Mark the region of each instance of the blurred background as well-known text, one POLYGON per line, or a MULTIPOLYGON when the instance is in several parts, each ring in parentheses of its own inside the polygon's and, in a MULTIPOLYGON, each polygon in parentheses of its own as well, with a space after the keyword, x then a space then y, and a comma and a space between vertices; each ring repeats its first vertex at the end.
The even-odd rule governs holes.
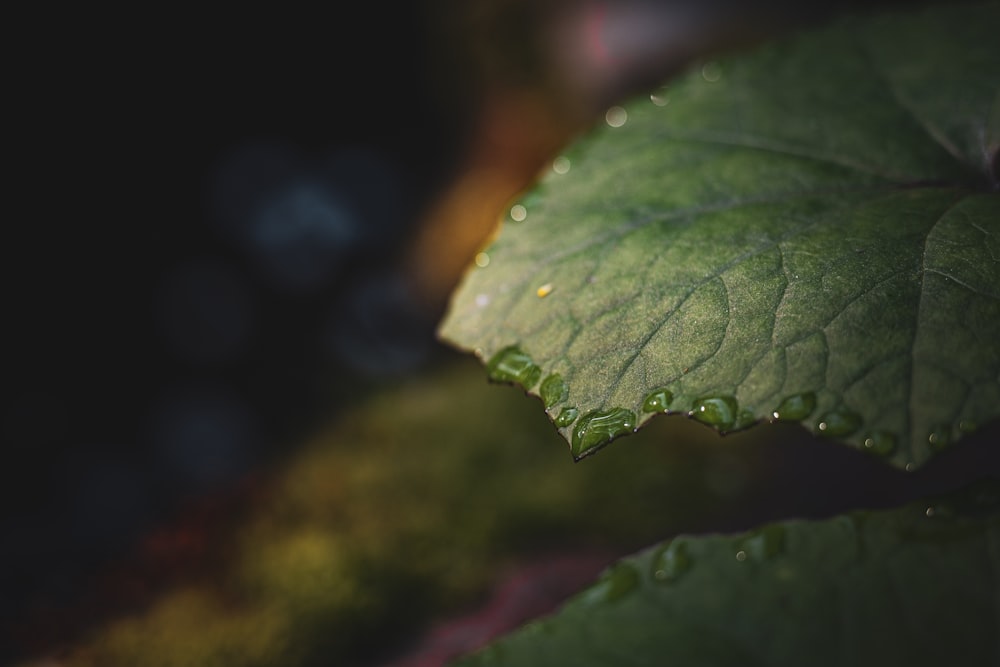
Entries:
POLYGON ((724 441, 672 417, 576 467, 537 405, 512 387, 489 387, 477 363, 436 342, 433 331, 464 268, 493 233, 503 208, 616 99, 644 90, 693 62, 874 4, 832 1, 803 8, 788 2, 524 0, 370 1, 316 12, 163 13, 20 16, 7 93, 9 194, 4 247, 3 461, 0 465, 0 661, 37 660, 42 664, 135 664, 135 654, 156 653, 163 664, 205 664, 230 654, 229 664, 433 664, 555 604, 615 557, 682 530, 736 529, 793 513, 820 516, 857 506, 893 503, 921 488, 945 488, 971 465, 997 465, 975 442, 959 461, 907 478, 778 425, 724 441))

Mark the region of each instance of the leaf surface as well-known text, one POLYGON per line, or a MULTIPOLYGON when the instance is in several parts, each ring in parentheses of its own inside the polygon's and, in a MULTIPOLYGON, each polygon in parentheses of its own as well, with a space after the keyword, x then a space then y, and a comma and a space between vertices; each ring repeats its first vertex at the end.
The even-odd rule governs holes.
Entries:
POLYGON ((877 512, 860 512, 822 521, 793 521, 771 524, 740 535, 680 536, 614 564, 591 586, 566 603, 557 614, 531 623, 489 647, 456 663, 456 667, 561 665, 634 667, 668 665, 817 665, 994 665, 1000 662, 1000 489, 995 482, 973 487, 946 500, 877 512))
POLYGON ((1000 200, 996 159, 1000 144, 1000 44, 991 29, 1000 23, 997 3, 852 19, 694 69, 653 94, 622 104, 628 120, 596 129, 566 152, 507 218, 484 263, 466 273, 439 331, 444 340, 482 357, 495 380, 514 382, 544 398, 545 408, 579 459, 665 411, 686 413, 725 432, 765 419, 800 419, 814 431, 872 451, 900 466, 916 466, 1000 412, 1000 200))

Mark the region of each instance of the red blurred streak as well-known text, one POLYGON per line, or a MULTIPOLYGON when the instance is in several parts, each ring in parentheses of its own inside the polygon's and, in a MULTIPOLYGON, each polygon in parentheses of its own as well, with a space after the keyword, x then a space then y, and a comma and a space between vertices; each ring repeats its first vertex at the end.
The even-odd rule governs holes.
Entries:
POLYGON ((603 37, 603 30, 607 22, 607 6, 603 3, 597 5, 594 9, 588 12, 586 23, 586 39, 591 56, 596 63, 605 66, 610 64, 611 58, 603 37))
POLYGON ((491 641, 515 629, 524 623, 555 611, 567 598, 596 577, 615 557, 608 554, 591 552, 581 555, 558 555, 521 566, 499 584, 486 604, 477 611, 438 624, 426 636, 424 640, 403 658, 388 662, 382 667, 438 667, 462 655, 481 649, 491 641))

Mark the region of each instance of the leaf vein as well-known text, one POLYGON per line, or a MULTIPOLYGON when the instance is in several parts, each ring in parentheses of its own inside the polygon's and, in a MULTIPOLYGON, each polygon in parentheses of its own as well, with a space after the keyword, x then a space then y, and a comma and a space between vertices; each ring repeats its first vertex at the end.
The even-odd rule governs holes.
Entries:
POLYGON ((872 166, 856 161, 811 152, 803 148, 777 142, 764 137, 754 137, 747 135, 733 135, 725 133, 707 133, 689 134, 679 133, 661 134, 657 136, 676 141, 682 141, 766 152, 776 155, 815 162, 847 169, 854 172, 896 183, 906 182, 907 178, 905 174, 888 174, 872 166))

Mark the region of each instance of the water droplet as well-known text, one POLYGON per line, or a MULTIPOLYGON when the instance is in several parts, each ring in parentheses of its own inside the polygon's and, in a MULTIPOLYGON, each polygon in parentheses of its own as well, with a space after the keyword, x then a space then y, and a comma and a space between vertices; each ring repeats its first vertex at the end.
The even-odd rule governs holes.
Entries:
POLYGON ((544 298, 550 294, 554 289, 552 283, 546 283, 538 288, 536 291, 537 298, 544 298))
POLYGON ((647 413, 666 412, 669 410, 669 405, 673 398, 672 392, 665 388, 660 388, 654 390, 646 396, 643 403, 642 410, 647 413))
POLYGON ((946 425, 939 425, 930 432, 927 439, 932 450, 939 452, 947 448, 952 444, 951 431, 950 426, 946 425))
POLYGON ((816 395, 812 392, 806 392, 785 398, 773 412, 772 415, 775 420, 787 420, 800 421, 806 418, 812 413, 816 406, 816 395))
POLYGON ((517 204, 512 206, 509 213, 510 219, 516 222, 520 222, 525 220, 527 216, 527 210, 525 206, 521 204, 517 204))
POLYGON ((499 382, 514 382, 520 384, 524 389, 529 389, 536 384, 541 375, 541 370, 518 346, 509 346, 502 349, 493 356, 487 364, 487 371, 490 379, 499 382))
POLYGON ((822 416, 817 425, 820 434, 832 437, 843 437, 852 434, 860 428, 862 421, 860 415, 845 408, 841 408, 829 412, 822 416))
POLYGON ((936 513, 935 509, 932 505, 931 507, 927 507, 925 511, 925 516, 929 518, 934 517, 936 513))
POLYGON ((880 430, 870 433, 865 439, 863 444, 866 451, 869 451, 880 456, 887 457, 894 453, 897 444, 895 435, 889 432, 880 430))
POLYGON ((479 252, 475 257, 475 263, 478 267, 483 268, 489 265, 490 261, 490 256, 484 252, 479 252))
POLYGON ((667 546, 663 548, 653 560, 652 573, 655 580, 664 583, 668 583, 676 580, 691 567, 692 562, 687 550, 687 545, 682 540, 672 540, 667 546))
POLYGON ((559 374, 550 374, 542 383, 540 387, 540 394, 546 409, 566 399, 568 395, 568 388, 559 374))
POLYGON ((960 420, 958 427, 959 431, 966 434, 975 432, 978 428, 978 424, 974 421, 970 420, 960 420))
POLYGON ((736 422, 738 414, 738 405, 736 399, 730 396, 708 396, 696 400, 690 415, 696 420, 723 430, 731 428, 736 422))
POLYGON ((914 472, 916 469, 916 465, 912 462, 907 462, 904 467, 905 471, 908 472, 914 472))
POLYGON ((592 411, 581 417, 574 430, 572 440, 571 452, 577 459, 607 443, 619 436, 634 431, 636 424, 636 416, 632 411, 621 408, 615 408, 605 411, 592 411))
POLYGON ((561 175, 568 173, 571 167, 571 162, 566 156, 559 156, 553 161, 552 168, 554 172, 561 175))
POLYGON ((560 428, 568 426, 574 422, 579 414, 578 408, 573 407, 564 407, 554 421, 555 425, 560 428))
POLYGON ((653 104, 660 107, 668 106, 670 100, 667 87, 661 87, 655 91, 650 95, 650 99, 653 104))
POLYGON ((784 546, 785 528, 779 524, 769 524, 754 531, 741 541, 740 546, 750 559, 759 562, 773 557, 782 552, 784 546))
POLYGON ((598 582, 584 594, 585 601, 589 603, 605 602, 613 602, 619 600, 637 588, 640 582, 640 575, 637 569, 629 563, 620 562, 614 565, 603 573, 598 582))
POLYGON ((705 81, 713 83, 720 80, 722 73, 722 67, 717 62, 711 61, 704 64, 701 70, 701 75, 705 81))
POLYGON ((614 128, 622 127, 627 121, 628 116, 627 112, 623 107, 617 106, 613 106, 606 112, 605 119, 608 125, 614 128))
POLYGON ((745 561, 747 556, 745 551, 741 550, 738 550, 735 556, 736 560, 741 562, 745 561))

